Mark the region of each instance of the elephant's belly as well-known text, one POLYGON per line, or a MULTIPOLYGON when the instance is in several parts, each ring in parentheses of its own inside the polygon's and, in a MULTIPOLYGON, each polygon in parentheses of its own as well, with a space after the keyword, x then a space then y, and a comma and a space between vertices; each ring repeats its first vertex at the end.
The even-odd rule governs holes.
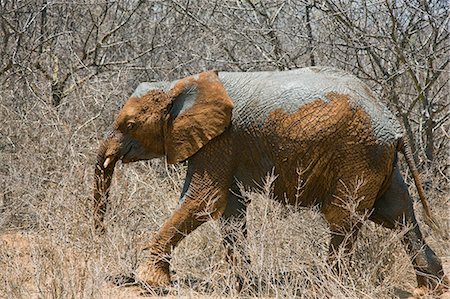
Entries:
POLYGON ((278 174, 274 173, 275 165, 271 160, 267 159, 260 159, 254 154, 250 162, 240 164, 234 176, 236 183, 243 185, 245 187, 254 189, 255 188, 262 188, 269 180, 270 176, 278 174))
POLYGON ((271 194, 276 200, 286 204, 302 206, 310 206, 321 203, 324 198, 328 198, 333 192, 336 182, 325 176, 338 177, 330 173, 331 169, 327 169, 327 166, 319 166, 322 170, 319 172, 302 173, 301 167, 283 166, 278 165, 272 161, 267 161, 263 167, 249 166, 240 168, 235 175, 235 182, 247 188, 258 190, 271 190, 271 194))
POLYGON ((334 194, 339 178, 338 170, 332 162, 334 158, 333 152, 322 151, 318 148, 315 155, 299 152, 291 158, 284 158, 276 160, 277 179, 274 185, 274 192, 277 199, 293 205, 304 206, 311 206, 319 204, 334 194))
POLYGON ((345 202, 353 201, 358 203, 357 209, 362 211, 372 207, 377 197, 381 195, 391 175, 395 151, 394 147, 374 146, 374 148, 359 148, 357 145, 354 149, 343 152, 339 150, 332 150, 328 151, 318 147, 308 153, 299 151, 297 155, 293 155, 289 158, 278 153, 276 158, 266 163, 265 167, 249 167, 238 172, 237 180, 247 187, 261 189, 267 182, 271 182, 272 195, 280 202, 299 206, 311 206, 318 205, 326 209, 330 208, 334 210, 345 202), (272 175, 272 180, 267 178, 272 175))
POLYGON ((329 162, 332 160, 332 153, 317 151, 321 158, 309 156, 299 151, 293 151, 287 150, 282 153, 273 151, 273 148, 267 147, 261 147, 256 150, 253 145, 249 151, 246 146, 242 146, 237 169, 234 175, 236 183, 240 184, 248 188, 257 189, 266 189, 267 184, 271 184, 270 189, 275 199, 281 202, 294 205, 309 206, 319 203, 330 195, 336 183, 334 179, 338 177, 335 171, 334 164, 329 162))
POLYGON ((362 211, 372 208, 375 201, 382 193, 391 175, 395 151, 394 147, 376 146, 372 147, 356 146, 350 150, 341 145, 337 145, 345 150, 327 150, 323 147, 314 148, 308 152, 297 151, 297 154, 283 155, 279 152, 270 159, 258 165, 242 165, 234 178, 245 187, 260 189, 271 181, 271 188, 273 197, 282 203, 299 206, 310 206, 319 205, 325 214, 337 213, 338 216, 343 215, 342 211, 338 212, 343 203, 357 202, 356 210, 362 211), (268 179, 272 175, 272 179, 268 179))

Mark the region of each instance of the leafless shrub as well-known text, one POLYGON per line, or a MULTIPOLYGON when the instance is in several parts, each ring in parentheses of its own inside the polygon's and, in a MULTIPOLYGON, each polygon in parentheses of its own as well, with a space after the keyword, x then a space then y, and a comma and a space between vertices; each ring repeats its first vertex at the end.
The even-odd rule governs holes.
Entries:
MULTIPOLYGON (((448 16, 444 1, 200 1, 65 1, 0 1, 0 298, 120 298, 139 297, 141 291, 134 286, 118 288, 115 284, 125 283, 145 254, 141 249, 177 204, 184 173, 183 166, 169 167, 161 160, 118 167, 112 187, 110 208, 106 220, 108 230, 102 238, 93 233, 91 190, 95 152, 116 111, 140 81, 170 80, 207 69, 235 71, 280 70, 317 64, 338 66, 356 74, 372 85, 378 96, 397 112, 415 146, 416 161, 421 163, 421 172, 431 205, 440 222, 450 228, 448 207, 449 179, 448 48, 448 16)), ((415 284, 413 270, 398 240, 403 232, 391 232, 365 221, 351 258, 342 257, 344 275, 337 276, 326 262, 329 232, 317 210, 282 206, 271 199, 270 181, 259 190, 245 190, 245 196, 252 201, 249 212, 249 235, 247 240, 237 231, 238 246, 244 248, 246 261, 232 267, 224 261, 221 222, 211 222, 203 226, 178 246, 171 262, 176 286, 169 293, 176 296, 205 297, 231 297, 388 298, 406 295, 399 290, 411 290, 415 284), (241 294, 236 287, 236 273, 245 279, 241 294)), ((422 224, 425 237, 440 256, 448 255, 449 239, 442 240, 422 224)), ((404 171, 412 195, 416 192, 408 173, 404 171)))

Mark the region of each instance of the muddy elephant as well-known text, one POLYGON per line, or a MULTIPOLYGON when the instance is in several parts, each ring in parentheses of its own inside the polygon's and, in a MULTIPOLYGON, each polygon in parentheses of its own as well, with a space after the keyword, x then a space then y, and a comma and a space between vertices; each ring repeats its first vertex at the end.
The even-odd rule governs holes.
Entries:
MULTIPOLYGON (((359 230, 345 204, 347 190, 358 178, 365 182, 358 190, 357 213, 366 214, 373 221, 391 229, 411 226, 402 241, 415 269, 419 287, 442 287, 447 280, 439 258, 426 243, 417 224, 413 209, 413 202, 397 165, 397 152, 403 153, 411 171, 427 218, 431 221, 432 217, 418 175, 404 141, 399 123, 388 109, 382 104, 365 84, 351 74, 331 68, 312 67, 280 72, 205 72, 171 82, 141 83, 123 106, 114 122, 112 131, 100 146, 95 168, 94 216, 96 228, 101 229, 106 208, 108 191, 116 162, 120 160, 125 163, 165 156, 169 164, 187 161, 187 172, 178 207, 166 221, 147 246, 151 256, 147 262, 139 267, 138 278, 152 286, 170 285, 168 256, 173 248, 186 236, 209 219, 241 219, 244 232, 247 203, 241 200, 238 184, 251 188, 260 185, 268 173, 275 173, 274 195, 280 202, 301 206, 318 206, 331 229, 330 258, 340 245, 350 249, 359 230), (353 237, 345 238, 344 233, 353 237)), ((225 238, 225 244, 231 248, 234 238, 225 238)))

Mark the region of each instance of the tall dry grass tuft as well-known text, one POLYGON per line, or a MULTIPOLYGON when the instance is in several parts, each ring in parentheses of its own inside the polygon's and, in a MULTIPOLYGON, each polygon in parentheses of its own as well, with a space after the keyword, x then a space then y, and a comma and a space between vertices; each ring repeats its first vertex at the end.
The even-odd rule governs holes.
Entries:
MULTIPOLYGON (((151 236, 176 206, 185 171, 183 166, 172 167, 159 160, 117 167, 112 186, 111 204, 106 217, 107 232, 101 237, 93 231, 91 198, 93 168, 96 148, 114 114, 127 92, 125 73, 112 78, 97 78, 72 95, 57 109, 43 101, 47 96, 34 88, 34 98, 24 101, 16 101, 30 93, 1 90, 0 124, 0 298, 137 298, 151 295, 132 284, 130 279, 137 266, 145 257, 146 252, 142 251, 151 236)), ((399 241, 402 231, 389 231, 366 221, 350 258, 343 254, 339 257, 343 272, 338 276, 327 263, 329 232, 320 214, 317 210, 283 206, 272 199, 271 178, 258 190, 243 190, 244 197, 251 201, 248 218, 248 237, 244 238, 241 232, 235 232, 238 241, 235 247, 243 249, 241 262, 231 266, 225 262, 222 241, 223 224, 219 221, 205 224, 183 241, 175 251, 171 263, 174 274, 174 287, 169 290, 169 297, 289 297, 312 298, 392 298, 405 296, 415 285, 413 269, 399 241), (242 289, 238 291, 236 276, 242 277, 242 289)), ((431 167, 425 175, 428 195, 434 210, 441 222, 448 221, 448 187, 443 174, 431 167)), ((441 238, 422 225, 425 236, 440 256, 448 255, 449 240, 441 238)))

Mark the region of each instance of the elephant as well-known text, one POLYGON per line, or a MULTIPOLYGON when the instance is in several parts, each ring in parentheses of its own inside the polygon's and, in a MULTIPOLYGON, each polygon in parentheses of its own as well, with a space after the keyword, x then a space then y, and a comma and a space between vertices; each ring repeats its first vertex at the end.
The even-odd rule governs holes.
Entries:
MULTIPOLYGON (((354 223, 352 214, 345 206, 347 188, 361 177, 364 182, 357 192, 356 212, 385 227, 392 229, 411 227, 401 239, 414 267, 419 288, 445 289, 449 281, 443 270, 440 259, 426 243, 419 228, 413 209, 413 201, 399 169, 397 153, 402 153, 412 173, 427 221, 433 224, 433 218, 416 168, 399 123, 390 111, 360 79, 344 71, 329 67, 308 67, 288 71, 236 72, 207 71, 178 80, 149 83, 141 83, 120 110, 109 134, 99 147, 95 168, 94 207, 94 221, 97 229, 104 230, 103 220, 107 208, 109 188, 116 163, 120 160, 124 163, 165 157, 169 164, 187 162, 187 171, 178 206, 148 244, 150 258, 137 269, 137 279, 155 287, 170 285, 169 263, 167 259, 180 241, 202 224, 212 219, 234 219, 243 224, 239 227, 246 234, 245 218, 248 202, 242 199, 239 186, 254 188, 261 185, 268 173, 273 173, 276 177, 273 187, 274 198, 283 203, 300 206, 318 206, 332 233, 328 254, 331 261, 339 248, 351 249, 361 226, 354 223)), ((235 241, 233 237, 225 236, 224 245, 231 249, 235 241)))

